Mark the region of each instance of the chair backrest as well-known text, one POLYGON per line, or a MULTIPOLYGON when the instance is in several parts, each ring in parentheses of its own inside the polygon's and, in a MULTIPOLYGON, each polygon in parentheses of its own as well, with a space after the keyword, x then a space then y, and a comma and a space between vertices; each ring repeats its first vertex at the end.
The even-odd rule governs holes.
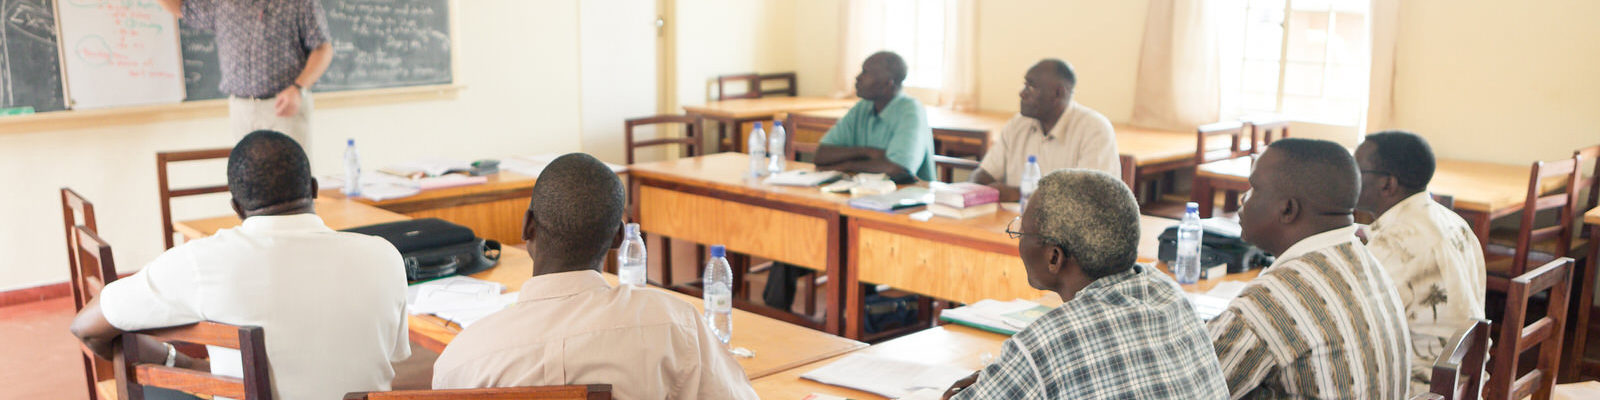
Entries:
POLYGON ((1594 169, 1586 176, 1580 175, 1580 179, 1577 187, 1586 189, 1588 194, 1587 201, 1579 208, 1578 213, 1582 213, 1600 206, 1600 145, 1595 145, 1576 150, 1573 157, 1581 157, 1581 160, 1586 160, 1594 162, 1594 169))
MULTIPOLYGON (((117 278, 111 246, 97 235, 92 227, 82 224, 69 227, 69 243, 74 247, 70 249, 73 254, 70 285, 73 292, 76 309, 81 311, 85 305, 98 296, 105 285, 117 278)), ((82 354, 90 399, 99 399, 98 382, 114 379, 115 375, 112 363, 97 356, 84 348, 82 354)), ((64 199, 68 190, 63 188, 64 199)))
POLYGON ((675 144, 680 145, 681 154, 685 157, 694 157, 700 154, 700 140, 701 124, 699 118, 686 115, 656 115, 625 120, 625 153, 626 163, 630 165, 634 163, 636 148, 675 144), (652 125, 660 125, 663 124, 684 124, 684 134, 676 138, 660 137, 658 132, 658 138, 649 140, 635 140, 634 129, 639 126, 652 125))
POLYGON ((125 333, 121 337, 123 345, 115 361, 120 400, 143 400, 143 386, 149 386, 173 389, 195 394, 254 400, 273 398, 263 328, 254 326, 237 326, 211 322, 200 322, 195 324, 125 333), (240 350, 243 379, 157 364, 140 363, 139 347, 136 343, 141 336, 164 342, 216 346, 240 350))
POLYGON ((1261 118, 1248 121, 1250 132, 1250 151, 1255 154, 1259 154, 1265 151, 1266 147, 1276 140, 1289 137, 1289 121, 1276 118, 1261 118))
POLYGON ((1518 233, 1514 258, 1509 276, 1521 275, 1527 269, 1533 243, 1551 239, 1557 240, 1553 256, 1560 257, 1565 256, 1570 249, 1574 230, 1578 167, 1581 163, 1581 157, 1551 162, 1534 162, 1532 165, 1527 196, 1522 208, 1521 223, 1518 233), (1556 225, 1539 228, 1534 227, 1537 212, 1551 209, 1559 209, 1559 221, 1556 225), (1566 178, 1567 186, 1561 193, 1546 195, 1541 194, 1547 180, 1566 178))
POLYGON ((229 157, 232 148, 218 148, 212 149, 164 152, 158 152, 156 161, 157 165, 158 191, 160 199, 163 238, 166 250, 175 246, 174 235, 175 231, 172 219, 171 202, 172 198, 226 192, 228 188, 227 184, 177 189, 170 188, 168 180, 168 168, 171 163, 217 159, 225 159, 229 157))
MULTIPOLYGON (((824 135, 837 121, 830 118, 808 116, 795 113, 789 113, 785 122, 785 126, 788 131, 786 137, 785 151, 789 160, 801 161, 800 154, 814 154, 819 144, 812 142, 797 142, 796 138, 806 132, 819 132, 824 135)), ((816 135, 820 141, 821 135, 816 135)))
POLYGON ((1136 185, 1137 181, 1137 166, 1135 158, 1129 155, 1120 155, 1119 160, 1121 172, 1121 178, 1130 190, 1134 191, 1134 193, 1138 193, 1136 185))
MULTIPOLYGON (((71 189, 62 187, 60 193, 63 211, 64 227, 68 258, 76 309, 80 311, 87 303, 90 297, 99 293, 90 294, 80 291, 80 265, 78 261, 79 243, 77 239, 78 233, 74 229, 81 221, 86 231, 93 235, 98 231, 92 203, 71 189)), ((104 276, 96 276, 103 281, 104 276)), ((111 277, 115 279, 114 270, 111 277)))
POLYGON ((760 98, 771 95, 778 95, 797 96, 797 75, 793 71, 784 73, 764 74, 748 73, 724 75, 716 77, 717 96, 715 100, 748 99, 760 98), (727 93, 728 83, 744 82, 745 91, 732 94, 727 93), (765 83, 772 81, 783 81, 787 85, 780 88, 773 88, 765 83))
POLYGON ((1490 332, 1490 322, 1482 320, 1471 320, 1466 325, 1457 331, 1447 348, 1447 352, 1441 355, 1433 364, 1430 391, 1446 399, 1463 400, 1475 400, 1480 398, 1482 380, 1488 355, 1488 347, 1490 332), (1465 379, 1460 378, 1465 374, 1465 379))
POLYGON ((1432 193, 1429 193, 1434 201, 1448 209, 1454 209, 1454 199, 1452 195, 1432 193))
POLYGON ((607 384, 584 385, 469 389, 416 390, 379 392, 357 392, 346 394, 344 400, 436 400, 453 399, 484 400, 611 400, 612 385, 607 384))
POLYGON ((1195 156, 1195 165, 1251 155, 1251 149, 1243 148, 1244 124, 1237 122, 1226 121, 1199 126, 1197 130, 1197 146, 1195 156), (1209 150, 1206 142, 1210 139, 1219 136, 1231 136, 1231 147, 1227 150, 1209 150))
POLYGON ((1490 376, 1486 398, 1499 400, 1522 399, 1531 394, 1535 400, 1550 400, 1560 361, 1563 331, 1565 326, 1574 259, 1562 257, 1513 279, 1509 288, 1503 320, 1499 322, 1499 336, 1494 345, 1492 364, 1488 372, 1490 376), (1531 299, 1545 290, 1549 290, 1546 314, 1532 323, 1524 324, 1531 299), (1536 346, 1540 349, 1534 370, 1527 374, 1518 374, 1517 370, 1522 353, 1536 346))
POLYGON ((953 173, 955 169, 971 171, 978 169, 981 164, 977 161, 948 156, 938 155, 937 154, 932 156, 936 167, 939 171, 939 180, 946 183, 953 183, 953 173))
POLYGON ((989 131, 985 130, 940 128, 932 130, 935 141, 936 154, 958 157, 963 156, 974 156, 981 157, 985 155, 989 145, 989 131))

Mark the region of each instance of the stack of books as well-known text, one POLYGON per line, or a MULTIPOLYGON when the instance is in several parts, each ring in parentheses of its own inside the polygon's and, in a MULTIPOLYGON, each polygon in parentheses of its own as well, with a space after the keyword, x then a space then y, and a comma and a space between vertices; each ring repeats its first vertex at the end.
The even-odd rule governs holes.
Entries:
POLYGON ((998 209, 999 191, 991 187, 968 182, 944 185, 940 185, 934 188, 934 201, 928 208, 934 215, 957 219, 965 219, 995 213, 998 209))

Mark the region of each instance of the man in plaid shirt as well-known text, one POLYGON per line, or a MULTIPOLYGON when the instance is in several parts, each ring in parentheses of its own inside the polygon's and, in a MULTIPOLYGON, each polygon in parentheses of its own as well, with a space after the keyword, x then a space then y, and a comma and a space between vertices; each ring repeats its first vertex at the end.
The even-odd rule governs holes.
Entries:
POLYGON ((945 397, 959 399, 1063 399, 1096 398, 1225 399, 1229 395, 1212 347, 1198 317, 1178 287, 1161 272, 1134 264, 1140 229, 1139 210, 1130 190, 1116 177, 1094 170, 1071 169, 1054 172, 1042 179, 1022 216, 1007 231, 1019 240, 1018 247, 1031 287, 1058 292, 1065 302, 1005 342, 1000 359, 972 376, 957 383, 945 397))

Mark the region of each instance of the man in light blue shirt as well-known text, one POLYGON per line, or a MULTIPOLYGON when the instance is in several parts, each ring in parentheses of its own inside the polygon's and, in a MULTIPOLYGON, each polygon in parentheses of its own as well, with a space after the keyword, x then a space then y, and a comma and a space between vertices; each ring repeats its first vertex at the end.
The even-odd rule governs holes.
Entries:
POLYGON ((857 95, 863 99, 832 127, 820 141, 815 160, 819 169, 858 173, 883 173, 899 181, 906 181, 909 176, 929 182, 936 179, 933 157, 933 140, 924 109, 918 101, 901 93, 902 84, 907 74, 907 66, 903 59, 895 53, 885 51, 872 54, 864 63, 855 85, 857 95))

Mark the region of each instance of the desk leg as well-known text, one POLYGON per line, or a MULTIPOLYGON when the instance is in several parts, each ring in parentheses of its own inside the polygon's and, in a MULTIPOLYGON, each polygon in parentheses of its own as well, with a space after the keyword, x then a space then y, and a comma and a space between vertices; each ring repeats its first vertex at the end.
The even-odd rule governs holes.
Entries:
POLYGON ((857 248, 858 244, 859 222, 854 218, 850 218, 848 222, 847 237, 845 238, 847 251, 845 267, 842 278, 834 281, 834 277, 830 277, 831 291, 843 286, 846 296, 842 312, 844 323, 843 337, 859 340, 862 336, 862 298, 863 294, 859 282, 858 272, 859 252, 857 248))
POLYGON ((1584 262, 1585 266, 1580 275, 1581 279, 1578 286, 1580 292, 1578 298, 1576 318, 1573 331, 1575 335, 1570 359, 1562 369, 1569 379, 1576 379, 1580 377, 1585 363, 1587 340, 1595 288, 1595 280, 1600 259, 1600 243, 1595 242, 1600 239, 1600 224, 1589 225, 1590 237, 1588 245, 1591 251, 1588 258, 1584 262))
MULTIPOLYGON (((855 277, 853 265, 847 267, 846 255, 854 245, 854 234, 843 232, 842 216, 829 217, 827 259, 830 264, 825 272, 829 278, 825 289, 826 307, 824 319, 825 331, 834 334, 841 334, 845 329, 847 319, 857 311, 846 310, 859 310, 859 289, 853 283, 855 277), (855 297, 854 303, 846 299, 846 290, 852 290, 855 297)), ((852 218, 851 227, 855 225, 852 218)))
POLYGON ((1212 217, 1212 211, 1214 204, 1215 191, 1212 186, 1211 179, 1196 174, 1192 182, 1192 192, 1191 199, 1198 204, 1198 212, 1200 218, 1208 218, 1212 217))

